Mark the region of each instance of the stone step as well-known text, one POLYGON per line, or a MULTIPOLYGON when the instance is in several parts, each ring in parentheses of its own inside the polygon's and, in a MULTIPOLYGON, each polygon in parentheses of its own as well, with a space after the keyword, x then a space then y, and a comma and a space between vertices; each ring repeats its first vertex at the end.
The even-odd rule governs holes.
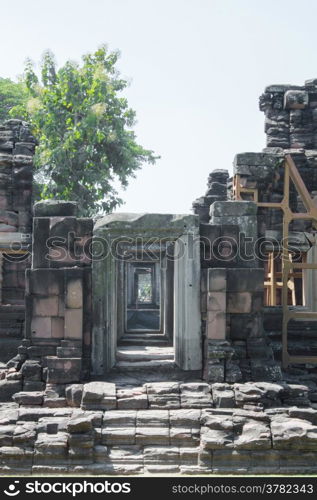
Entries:
POLYGON ((146 362, 160 360, 174 360, 174 350, 172 347, 168 347, 138 346, 126 346, 118 348, 117 353, 117 361, 125 361, 133 363, 144 361, 146 362))
POLYGON ((149 339, 138 337, 139 338, 134 338, 122 337, 118 343, 119 346, 151 346, 156 347, 154 346, 160 347, 158 346, 166 347, 170 346, 170 342, 162 340, 149 339))
POLYGON ((167 338, 161 334, 127 334, 120 338, 118 345, 127 345, 140 346, 144 345, 157 346, 171 346, 171 342, 167 338))
POLYGON ((20 391, 22 392, 15 393, 12 397, 13 400, 20 405, 35 406, 41 406, 43 403, 44 392, 36 391, 31 392, 20 391))
POLYGON ((139 361, 118 361, 113 369, 117 371, 119 370, 125 372, 137 370, 141 370, 143 371, 156 369, 165 370, 172 370, 176 368, 176 365, 173 360, 169 359, 159 359, 161 360, 139 361))

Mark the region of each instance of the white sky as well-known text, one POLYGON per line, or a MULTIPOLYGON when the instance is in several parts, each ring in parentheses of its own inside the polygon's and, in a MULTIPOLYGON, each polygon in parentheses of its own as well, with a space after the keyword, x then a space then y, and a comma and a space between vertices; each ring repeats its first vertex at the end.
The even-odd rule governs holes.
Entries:
POLYGON ((132 81, 126 93, 131 107, 136 110, 138 122, 136 128, 138 141, 145 147, 153 150, 162 157, 155 166, 144 166, 123 194, 126 202, 119 211, 144 212, 189 212, 193 200, 205 192, 208 173, 215 168, 231 168, 234 155, 239 152, 261 150, 265 145, 263 126, 264 115, 258 110, 258 98, 265 86, 275 83, 303 84, 305 79, 317 77, 317 4, 316 0, 160 0, 16 0, 12 2, 1 2, 0 33, 0 76, 15 78, 23 69, 24 60, 29 57, 38 62, 45 49, 49 48, 55 53, 58 63, 62 64, 68 59, 80 60, 81 54, 95 50, 101 43, 107 43, 110 49, 119 49, 122 55, 118 66, 123 76, 132 81))

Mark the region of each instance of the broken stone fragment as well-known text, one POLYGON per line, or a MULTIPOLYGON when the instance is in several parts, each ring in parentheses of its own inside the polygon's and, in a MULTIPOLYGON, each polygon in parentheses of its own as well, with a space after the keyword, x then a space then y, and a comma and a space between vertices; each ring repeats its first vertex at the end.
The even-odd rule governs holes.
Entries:
MULTIPOLYGON (((73 201, 55 200, 46 200, 35 203, 33 209, 34 217, 45 217, 68 216, 77 216, 78 203, 73 201)), ((0 163, 1 161, 1 154, 0 156, 0 163)))
POLYGON ((35 360, 26 360, 22 366, 21 371, 23 378, 33 381, 40 381, 41 379, 42 370, 40 362, 35 360))
POLYGON ((81 434, 86 433, 92 431, 92 420, 86 417, 77 417, 69 420, 67 427, 67 431, 72 434, 81 434))
POLYGON ((65 392, 67 403, 69 406, 74 407, 80 407, 82 399, 83 388, 83 384, 72 384, 67 386, 65 392))
POLYGON ((226 383, 213 383, 212 386, 212 395, 215 406, 219 408, 233 408, 235 405, 234 395, 234 391, 232 390, 232 386, 226 383))
POLYGON ((12 397, 13 400, 20 405, 34 405, 39 406, 43 404, 43 392, 16 392, 12 397))
POLYGON ((110 410, 116 408, 116 388, 115 384, 111 383, 103 382, 91 382, 83 385, 82 405, 81 403, 82 409, 93 409, 110 410))
POLYGON ((303 90, 287 90, 284 95, 284 105, 285 109, 303 109, 307 107, 309 102, 309 95, 307 91, 303 90))
POLYGON ((317 427, 308 421, 295 418, 284 418, 281 416, 277 416, 271 420, 271 428, 273 443, 273 448, 283 450, 295 449, 298 450, 310 450, 317 451, 317 427))

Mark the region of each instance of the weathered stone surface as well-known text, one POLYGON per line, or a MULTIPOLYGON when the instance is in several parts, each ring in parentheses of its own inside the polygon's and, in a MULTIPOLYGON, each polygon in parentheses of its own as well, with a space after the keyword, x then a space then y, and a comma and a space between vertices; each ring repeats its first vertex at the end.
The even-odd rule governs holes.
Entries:
POLYGON ((133 410, 123 411, 118 410, 116 411, 106 411, 103 416, 103 428, 113 427, 117 428, 118 427, 135 427, 136 421, 137 412, 133 410))
POLYGON ((23 378, 33 381, 40 381, 41 379, 42 370, 40 362, 35 360, 26 360, 22 366, 21 370, 23 378))
POLYGON ((210 391, 210 386, 206 383, 192 383, 186 383, 180 385, 181 397, 181 408, 201 408, 205 407, 212 406, 212 399, 210 391))
POLYGON ((216 383, 212 384, 212 395, 214 403, 215 406, 219 408, 231 408, 235 406, 234 393, 234 392, 229 384, 223 383, 216 383))
POLYGON ((35 202, 33 209, 34 217, 46 217, 67 216, 77 216, 77 210, 78 204, 72 201, 54 200, 44 200, 46 201, 35 202))
POLYGON ((0 380, 0 401, 10 401, 13 395, 21 390, 21 381, 17 380, 18 381, 14 381, 0 380))
POLYGON ((83 384, 71 384, 66 387, 65 392, 67 403, 69 406, 74 407, 80 407, 82 399, 83 388, 83 384))
POLYGON ((207 410, 202 410, 201 421, 202 426, 201 431, 201 444, 204 449, 211 450, 219 449, 233 446, 233 422, 232 417, 217 416, 207 410))
POLYGON ((102 444, 109 445, 131 445, 135 444, 136 440, 136 431, 135 427, 123 428, 117 428, 110 427, 102 429, 102 444))
POLYGON ((136 430, 135 443, 141 445, 169 445, 169 428, 154 426, 156 427, 137 427, 136 430))
POLYGON ((91 382, 84 385, 83 389, 82 404, 82 409, 103 409, 108 410, 116 408, 116 388, 115 384, 111 383, 103 382, 91 382))
POLYGON ((200 428, 200 422, 201 410, 197 409, 182 409, 180 410, 170 410, 169 415, 170 426, 172 427, 191 428, 189 429, 196 428, 200 428))
POLYGON ((81 377, 82 362, 82 358, 59 358, 52 356, 47 356, 46 360, 48 369, 47 378, 47 383, 56 383, 54 384, 64 383, 69 384, 67 383, 79 382, 81 377))
POLYGON ((158 447, 145 446, 144 449, 144 463, 147 464, 152 463, 157 464, 164 463, 168 463, 172 462, 175 465, 179 463, 180 457, 179 447, 158 447))
POLYGON ((310 422, 315 425, 317 425, 317 409, 309 408, 302 408, 293 407, 289 408, 288 413, 291 418, 297 418, 309 421, 310 422))
POLYGON ((117 402, 118 408, 119 410, 128 409, 146 409, 148 406, 148 398, 146 394, 139 394, 134 396, 128 397, 118 398, 117 402))
POLYGON ((8 403, 15 406, 16 406, 16 408, 12 407, 11 408, 5 407, 0 406, 0 425, 7 425, 16 423, 18 419, 19 414, 18 407, 19 406, 14 403, 8 403))
POLYGON ((262 399, 268 399, 274 401, 274 400, 278 401, 280 396, 284 390, 283 385, 279 384, 260 382, 252 383, 234 384, 235 399, 238 404, 241 404, 249 402, 258 402, 262 399))
POLYGON ((150 394, 148 396, 149 408, 154 409, 165 408, 167 409, 180 408, 181 404, 180 396, 175 394, 160 395, 150 394))
POLYGON ((83 295, 82 282, 79 278, 74 280, 70 280, 67 284, 66 297, 66 307, 69 308, 82 308, 83 304, 83 295))
MULTIPOLYGON (((234 442, 234 447, 237 449, 255 450, 260 449, 271 449, 271 434, 269 424, 258 420, 244 419, 238 424, 242 424, 241 433, 238 437, 235 437, 234 442)), ((236 419, 234 417, 234 424, 237 425, 236 419)))
POLYGON ((307 107, 308 106, 309 98, 309 93, 304 90, 287 90, 284 95, 284 107, 287 109, 303 109, 307 107))
POLYGON ((21 405, 34 405, 38 406, 42 405, 43 401, 43 392, 18 392, 13 395, 13 400, 17 403, 21 405))
POLYGON ((0 446, 12 446, 13 440, 13 434, 15 430, 15 426, 13 425, 0 425, 0 446))
POLYGON ((28 448, 34 445, 36 437, 36 424, 32 422, 25 422, 16 426, 14 430, 13 437, 13 445, 18 446, 22 445, 28 448))
POLYGON ((53 435, 44 433, 39 433, 36 440, 35 444, 34 453, 34 461, 35 465, 50 464, 61 465, 66 462, 67 458, 67 453, 68 433, 59 432, 53 435))
POLYGON ((82 432, 81 429, 79 433, 71 433, 68 440, 69 445, 72 449, 76 451, 78 455, 84 454, 88 454, 90 448, 92 448, 94 444, 94 434, 91 432, 82 432))
POLYGON ((92 423, 90 419, 86 417, 77 417, 70 419, 67 425, 67 431, 72 434, 80 434, 84 433, 89 432, 92 430, 92 423))
POLYGON ((186 446, 194 446, 199 444, 200 438, 200 433, 198 429, 185 428, 177 427, 171 427, 169 432, 170 436, 170 441, 171 445, 186 446))
POLYGON ((138 410, 136 418, 136 425, 139 427, 152 427, 150 428, 159 427, 168 427, 169 423, 169 412, 166 410, 138 410))
POLYGON ((156 383, 150 383, 146 384, 146 389, 148 394, 162 395, 163 394, 179 394, 180 390, 179 385, 179 383, 175 382, 160 382, 156 383))
POLYGON ((273 444, 273 448, 279 449, 316 450, 317 448, 317 426, 316 426, 305 420, 294 418, 285 418, 278 416, 272 419, 271 428, 273 444))
POLYGON ((226 449, 218 449, 213 451, 212 460, 212 467, 214 473, 225 474, 245 474, 248 470, 250 466, 250 451, 242 451, 226 449))
POLYGON ((201 444, 204 449, 211 450, 215 450, 233 446, 233 435, 229 432, 225 430, 221 429, 212 429, 202 428, 201 440, 201 444))
POLYGON ((59 431, 66 432, 67 429, 68 419, 67 417, 59 416, 61 417, 56 416, 52 415, 54 416, 47 417, 43 417, 39 418, 37 425, 37 429, 38 433, 42 433, 55 434, 59 431))
POLYGON ((216 217, 231 216, 238 217, 252 215, 256 215, 257 211, 257 207, 256 204, 250 201, 223 201, 217 201, 211 205, 210 214, 212 217, 216 217))

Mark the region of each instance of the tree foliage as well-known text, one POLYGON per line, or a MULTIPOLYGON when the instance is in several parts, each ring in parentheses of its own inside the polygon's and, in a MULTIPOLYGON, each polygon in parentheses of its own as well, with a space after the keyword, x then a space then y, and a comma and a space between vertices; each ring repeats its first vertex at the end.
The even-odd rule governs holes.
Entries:
POLYGON ((121 93, 127 86, 127 81, 121 78, 116 68, 118 52, 110 52, 104 46, 95 52, 83 56, 81 65, 70 61, 58 69, 53 54, 48 51, 44 54, 41 65, 41 76, 38 77, 30 60, 26 64, 23 80, 28 93, 28 99, 25 105, 21 104, 10 111, 12 116, 22 116, 31 123, 32 129, 39 142, 35 156, 36 180, 39 186, 40 199, 57 198, 78 201, 81 215, 91 215, 98 212, 109 212, 122 203, 114 186, 119 185, 126 187, 129 179, 145 162, 154 163, 156 159, 152 151, 145 149, 137 143, 133 127, 135 123, 135 112, 129 108, 127 100, 121 93))
MULTIPOLYGON (((10 110, 14 107, 18 108, 20 106, 24 107, 28 97, 28 93, 24 83, 20 82, 16 83, 8 78, 0 78, 0 122, 10 118, 10 110)), ((19 113, 17 110, 16 115, 20 118, 19 113)))

